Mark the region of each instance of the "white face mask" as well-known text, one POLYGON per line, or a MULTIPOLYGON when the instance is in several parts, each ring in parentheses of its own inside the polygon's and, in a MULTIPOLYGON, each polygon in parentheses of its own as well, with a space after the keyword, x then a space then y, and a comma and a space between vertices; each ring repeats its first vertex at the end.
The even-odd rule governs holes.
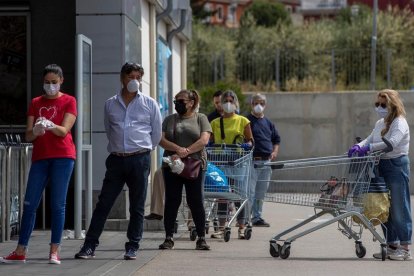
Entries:
POLYGON ((52 96, 56 95, 59 92, 60 88, 60 84, 46 84, 46 82, 43 86, 43 88, 47 95, 52 96))
POLYGON ((139 81, 138 81, 134 79, 134 80, 129 81, 127 85, 127 88, 128 92, 133 93, 137 92, 138 90, 139 92, 139 88, 140 84, 139 81))
POLYGON ((375 110, 380 118, 385 118, 387 116, 388 112, 387 108, 384 108, 380 106, 378 107, 376 107, 375 110))
POLYGON ((255 105, 253 109, 254 113, 258 114, 262 114, 264 110, 264 106, 260 105, 262 104, 259 104, 255 105))
POLYGON ((223 109, 224 112, 227 113, 233 113, 236 109, 236 108, 235 104, 228 102, 226 103, 225 103, 222 105, 223 109))

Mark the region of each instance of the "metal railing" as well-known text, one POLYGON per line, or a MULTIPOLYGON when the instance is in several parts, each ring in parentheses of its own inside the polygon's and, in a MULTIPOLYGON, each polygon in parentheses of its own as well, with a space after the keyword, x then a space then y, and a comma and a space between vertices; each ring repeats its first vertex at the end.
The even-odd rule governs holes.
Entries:
MULTIPOLYGON (((247 54, 232 53, 224 55, 224 52, 195 54, 189 57, 188 76, 189 80, 196 88, 215 84, 219 81, 228 81, 240 84, 245 91, 326 91, 357 90, 369 90, 371 78, 370 73, 371 64, 370 49, 331 49, 314 52, 307 52, 296 50, 289 50, 275 49, 259 52, 253 51, 247 54)), ((414 68, 414 56, 411 52, 408 56, 389 49, 378 49, 376 57, 376 87, 381 88, 389 87, 395 89, 409 90, 414 88, 414 76, 412 72, 414 68)))
POLYGON ((23 204, 25 189, 31 163, 32 145, 31 143, 22 143, 22 141, 19 134, 4 134, 0 142, 0 200, 0 229, 1 233, 0 238, 0 243, 9 240, 13 235, 18 234, 23 208, 23 204))

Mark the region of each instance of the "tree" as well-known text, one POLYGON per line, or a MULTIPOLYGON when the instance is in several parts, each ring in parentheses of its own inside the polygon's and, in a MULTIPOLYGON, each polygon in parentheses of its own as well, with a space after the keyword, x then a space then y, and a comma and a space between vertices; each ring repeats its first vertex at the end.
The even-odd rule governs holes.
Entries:
POLYGON ((251 15, 253 16, 257 25, 267 27, 275 26, 280 23, 284 23, 289 24, 291 23, 290 15, 286 10, 283 4, 268 0, 257 0, 252 3, 242 16, 241 21, 245 20, 251 15))

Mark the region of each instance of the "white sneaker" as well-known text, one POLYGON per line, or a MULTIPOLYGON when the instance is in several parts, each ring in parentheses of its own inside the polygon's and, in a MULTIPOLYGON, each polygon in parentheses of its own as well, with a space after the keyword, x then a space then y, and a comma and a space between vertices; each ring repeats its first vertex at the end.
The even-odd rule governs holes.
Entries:
POLYGON ((410 250, 406 250, 402 248, 398 248, 395 253, 389 256, 389 257, 391 260, 406 261, 411 261, 412 259, 411 252, 410 250))
POLYGON ((219 232, 215 232, 211 234, 211 238, 216 239, 223 239, 223 236, 224 232, 222 231, 217 231, 219 232))
POLYGON ((49 258, 49 264, 59 264, 57 265, 61 264, 61 261, 59 256, 58 253, 50 253, 49 258))
MULTIPOLYGON (((396 254, 397 250, 398 249, 393 249, 389 247, 387 247, 386 259, 390 259, 390 255, 396 254)), ((379 253, 375 253, 374 252, 373 257, 377 259, 382 259, 382 253, 380 252, 379 253)))
POLYGON ((244 241, 245 237, 245 229, 243 228, 239 228, 238 231, 238 239, 243 239, 244 241))

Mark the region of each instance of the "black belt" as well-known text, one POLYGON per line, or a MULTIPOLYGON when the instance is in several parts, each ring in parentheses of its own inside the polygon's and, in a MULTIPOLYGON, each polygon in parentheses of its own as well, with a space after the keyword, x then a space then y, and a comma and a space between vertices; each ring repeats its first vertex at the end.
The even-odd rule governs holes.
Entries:
POLYGON ((269 160, 270 158, 270 156, 266 157, 262 157, 258 156, 257 157, 253 157, 253 160, 269 160))
POLYGON ((111 154, 116 156, 123 157, 127 157, 141 154, 151 151, 148 149, 142 149, 137 151, 129 153, 112 152, 111 154))

